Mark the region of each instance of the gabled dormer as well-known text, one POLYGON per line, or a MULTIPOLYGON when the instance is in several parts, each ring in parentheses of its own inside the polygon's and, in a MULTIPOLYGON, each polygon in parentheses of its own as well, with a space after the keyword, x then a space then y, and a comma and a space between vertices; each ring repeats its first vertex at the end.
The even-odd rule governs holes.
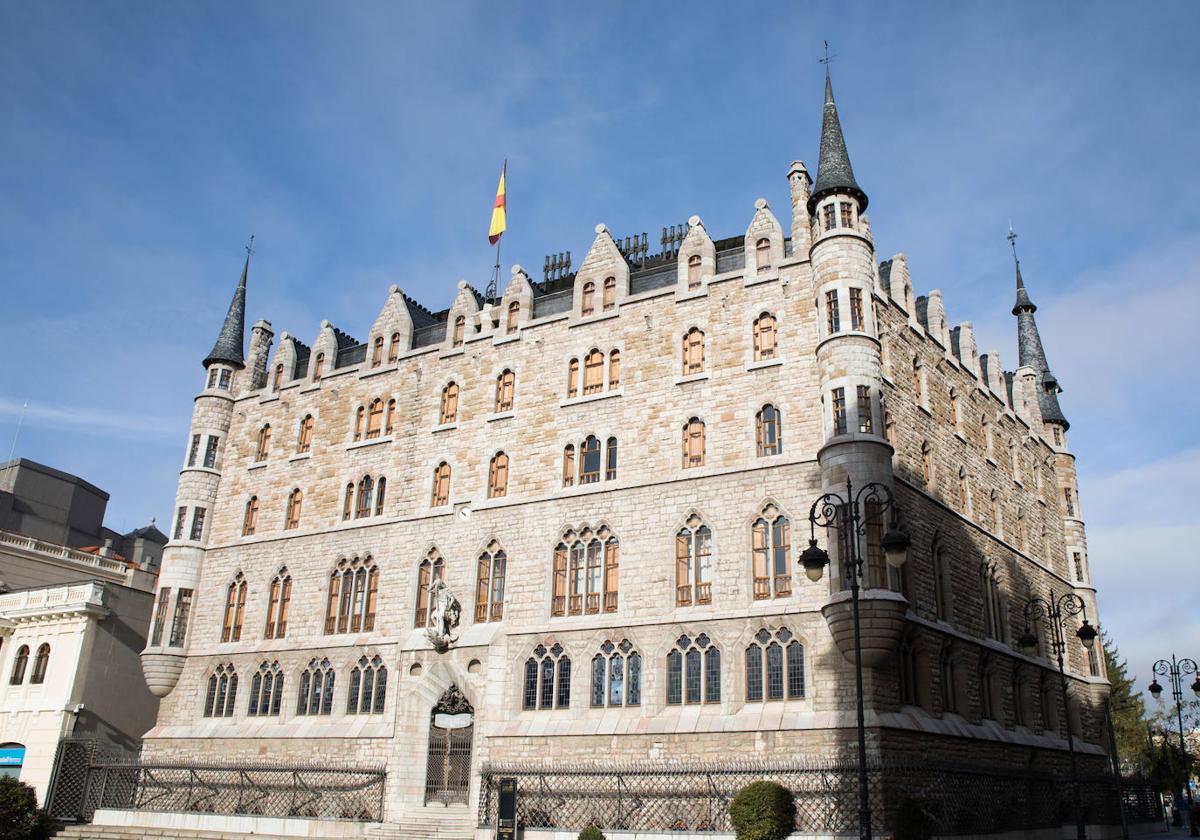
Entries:
POLYGON ((677 290, 678 294, 696 293, 705 289, 708 283, 716 273, 716 249, 699 216, 693 215, 688 219, 688 230, 680 245, 677 257, 677 290))
POLYGON ((602 223, 595 226, 596 236, 575 277, 572 313, 577 318, 594 317, 605 312, 615 312, 621 302, 629 293, 629 266, 606 226, 602 223))
POLYGON ((393 284, 389 289, 387 298, 368 336, 368 346, 366 364, 367 369, 394 364, 402 354, 411 348, 413 325, 403 294, 399 286, 393 284))
POLYGON ((460 348, 472 337, 480 331, 479 317, 483 300, 481 295, 464 280, 459 280, 458 285, 458 292, 447 314, 445 341, 446 347, 451 350, 460 348))
POLYGON ((760 198, 755 201, 755 213, 747 229, 744 242, 745 254, 745 282, 753 282, 757 279, 773 278, 778 276, 779 267, 784 257, 784 235, 782 227, 770 209, 766 199, 760 198))
POLYGON ((521 265, 513 265, 511 278, 502 296, 500 304, 501 311, 500 316, 501 320, 500 333, 504 335, 517 335, 522 325, 533 319, 533 289, 528 276, 521 265))

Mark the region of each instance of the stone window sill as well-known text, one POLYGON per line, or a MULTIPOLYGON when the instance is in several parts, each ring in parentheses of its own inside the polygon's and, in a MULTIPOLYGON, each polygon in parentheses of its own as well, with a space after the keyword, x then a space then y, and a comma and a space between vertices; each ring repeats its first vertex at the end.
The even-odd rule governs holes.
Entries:
POLYGON ((748 371, 760 370, 783 365, 784 361, 782 358, 771 358, 750 362, 745 365, 745 369, 748 371))
POLYGON ((998 466, 996 461, 992 457, 989 456, 985 457, 985 462, 994 467, 998 466))
POLYGON ((465 346, 446 348, 441 354, 441 358, 448 358, 458 356, 465 354, 465 346))
POLYGON ((967 442, 965 436, 959 432, 955 431, 953 436, 965 444, 967 442))
POLYGON ((268 465, 268 461, 260 461, 251 464, 247 467, 248 471, 252 471, 266 468, 268 465))
POLYGON ((436 433, 454 430, 458 429, 458 421, 436 425, 431 428, 431 433, 436 433))
POLYGON ((682 385, 690 383, 709 379, 710 375, 708 371, 703 371, 698 373, 674 377, 674 385, 682 385))
POLYGON ((349 451, 361 449, 392 442, 394 438, 390 434, 367 440, 353 442, 346 445, 345 450, 349 451))
POLYGON ((320 385, 321 379, 302 387, 299 391, 300 394, 309 394, 320 390, 320 385))
POLYGON ((302 452, 304 453, 299 453, 289 458, 289 463, 294 463, 310 459, 311 457, 311 452, 302 452))
POLYGON ((925 405, 918 403, 917 408, 928 416, 932 418, 933 415, 931 410, 925 405))
POLYGON ((508 410, 510 411, 490 413, 485 416, 485 421, 490 423, 515 417, 515 410, 508 410))
POLYGON ((598 401, 603 399, 619 397, 623 396, 623 390, 619 388, 618 389, 564 399, 559 403, 560 407, 565 407, 598 401))

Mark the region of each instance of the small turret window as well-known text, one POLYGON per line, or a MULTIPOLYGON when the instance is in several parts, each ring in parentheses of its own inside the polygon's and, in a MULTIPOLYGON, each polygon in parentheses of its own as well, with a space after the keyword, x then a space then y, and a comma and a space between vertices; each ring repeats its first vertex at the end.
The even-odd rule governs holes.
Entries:
POLYGON ((837 289, 827 291, 825 295, 825 302, 827 334, 831 335, 840 331, 840 316, 837 289))
POLYGON ((217 380, 220 370, 214 367, 209 369, 207 383, 206 387, 210 389, 216 387, 217 380))
POLYGON ((846 413, 845 394, 844 388, 833 388, 831 394, 831 404, 832 430, 834 435, 839 435, 846 434, 848 430, 846 413))
POLYGON ((865 325, 862 295, 862 290, 856 287, 849 288, 849 297, 851 321, 851 329, 855 331, 862 331, 865 325))
POLYGON ((700 255, 696 254, 689 257, 687 265, 687 285, 689 290, 693 290, 701 287, 702 271, 702 259, 700 255))
POLYGON ((196 506, 193 510, 193 515, 189 539, 192 541, 198 541, 202 539, 206 514, 206 508, 196 506))
POLYGON ((840 227, 854 227, 853 218, 853 206, 851 202, 845 201, 839 202, 840 227))
POLYGON ((822 215, 824 230, 828 231, 836 227, 836 215, 835 206, 832 202, 822 207, 822 215))
POLYGON ((867 434, 872 434, 873 430, 871 396, 871 391, 869 386, 859 385, 856 390, 857 400, 857 409, 858 429, 860 433, 867 434))
POLYGON ((757 272, 761 274, 771 269, 770 239, 764 237, 757 240, 756 245, 756 260, 757 272))

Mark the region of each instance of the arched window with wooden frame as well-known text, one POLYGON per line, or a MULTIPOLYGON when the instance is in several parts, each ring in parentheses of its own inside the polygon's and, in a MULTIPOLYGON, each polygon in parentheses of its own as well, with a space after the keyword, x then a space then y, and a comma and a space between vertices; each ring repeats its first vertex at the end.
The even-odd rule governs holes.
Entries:
POLYGON ((691 290, 699 289, 702 284, 702 257, 698 254, 694 254, 688 258, 687 265, 687 288, 691 290))
POLYGON ((279 716, 284 682, 284 676, 277 661, 269 663, 263 661, 253 675, 247 712, 250 717, 279 716))
POLYGON ((497 498, 506 496, 507 492, 509 459, 506 453, 498 452, 492 458, 489 465, 488 498, 497 498))
POLYGON ((272 433, 270 424, 269 423, 262 426, 259 431, 257 439, 255 461, 260 462, 264 461, 268 458, 272 433))
POLYGON ((371 557, 344 559, 339 562, 331 574, 330 579, 324 634, 370 632, 374 630, 377 605, 378 585, 378 571, 371 557))
POLYGON ((394 427, 396 408, 396 399, 390 398, 387 403, 386 408, 383 434, 389 436, 394 433, 394 427))
POLYGON ((518 328, 521 306, 519 301, 514 300, 508 304, 506 326, 506 333, 511 334, 516 332, 518 328))
POLYGON ((576 358, 571 358, 568 366, 567 389, 567 398, 573 398, 578 396, 579 380, 579 360, 576 358))
POLYGON ((506 567, 506 554, 498 542, 492 541, 478 557, 475 617, 475 623, 494 622, 502 620, 503 616, 506 567))
POLYGON ((312 415, 308 413, 301 421, 299 427, 297 443, 297 454, 303 454, 311 451, 313 434, 315 421, 312 415))
POLYGON ((752 526, 753 598, 760 599, 786 597, 791 595, 790 546, 790 526, 787 517, 773 504, 767 504, 752 526))
POLYGON ((367 415, 367 422, 365 438, 370 439, 378 438, 381 434, 383 425, 384 407, 384 401, 380 398, 375 398, 370 402, 367 415))
POLYGON ((375 508, 374 515, 379 516, 383 515, 386 498, 386 487, 387 485, 386 478, 381 476, 376 483, 375 500, 375 508))
POLYGON ((704 351, 705 333, 697 327, 691 327, 683 337, 682 344, 682 375, 686 376, 701 373, 704 369, 704 351))
POLYGON ((756 246, 756 260, 757 272, 761 274, 771 269, 771 244, 769 238, 764 237, 757 239, 756 246))
POLYGON ((272 391, 277 392, 280 390, 283 383, 284 371, 284 365, 280 363, 275 366, 272 378, 272 391))
POLYGON ((300 523, 303 495, 302 491, 298 488, 293 488, 288 498, 284 529, 289 530, 298 528, 300 523))
POLYGON ((601 475, 601 445, 599 439, 593 435, 587 435, 580 447, 580 462, 579 483, 582 485, 599 482, 601 475))
POLYGON ((380 367, 383 361, 384 345, 385 341, 383 336, 379 335, 374 338, 372 345, 371 368, 380 367))
POLYGON ((746 702, 755 702, 804 698, 806 694, 804 645, 786 626, 772 632, 764 628, 759 630, 746 650, 745 660, 746 670, 746 702))
POLYGON ((594 348, 585 356, 584 373, 583 394, 587 395, 602 392, 604 385, 604 354, 599 350, 594 348))
POLYGON ((292 577, 285 566, 275 576, 270 583, 267 617, 264 632, 264 639, 283 639, 286 635, 292 588, 292 577))
POLYGON ((602 311, 612 311, 615 307, 616 288, 617 282, 615 277, 609 276, 603 281, 602 298, 602 311))
POLYGON ((602 643, 599 652, 592 658, 591 691, 591 706, 619 708, 640 705, 641 687, 641 656, 627 639, 623 639, 618 645, 607 639, 602 643))
POLYGON ((19 685, 24 681, 24 677, 28 662, 29 654, 29 649, 28 645, 21 645, 17 650, 14 658, 12 670, 10 676, 10 685, 19 685))
POLYGON ((618 608, 619 570, 619 540, 606 525, 594 531, 588 527, 580 530, 567 529, 554 552, 554 576, 552 610, 553 615, 578 615, 586 613, 615 612, 618 608))
POLYGON ((34 659, 34 662, 30 678, 30 684, 43 684, 45 680, 51 648, 48 643, 43 643, 38 646, 34 659))
POLYGON ((621 383, 620 362, 621 355, 619 349, 614 349, 609 354, 608 390, 613 390, 619 388, 621 383))
POLYGON ((679 637, 667 656, 666 704, 671 705, 716 703, 720 701, 721 665, 719 649, 714 645, 706 634, 702 633, 694 639, 685 634, 679 637))
POLYGON ((564 487, 574 486, 575 478, 575 448, 574 444, 566 444, 563 453, 563 460, 562 481, 564 487))
POLYGON ((773 359, 776 357, 777 334, 777 320, 770 312, 763 312, 754 320, 752 329, 753 341, 753 357, 755 362, 773 359))
POLYGON ((238 684, 238 676, 232 663, 225 663, 217 666, 209 677, 203 710, 203 717, 230 717, 234 716, 238 684))
POLYGON ((349 482, 345 487, 343 505, 342 517, 343 521, 351 519, 353 512, 355 486, 353 482, 349 482))
POLYGON ((453 348, 463 347, 465 336, 465 326, 466 320, 464 315, 459 315, 454 318, 451 344, 453 348))
POLYGON ((236 642, 240 640, 242 629, 248 587, 244 575, 239 571, 227 587, 227 597, 222 627, 221 642, 236 642))
POLYGON ((504 369, 496 379, 495 413, 512 412, 514 403, 515 373, 510 369, 504 369))
POLYGON ((242 534, 245 536, 251 536, 256 533, 259 509, 259 501, 257 496, 252 496, 247 502, 245 507, 242 534))
POLYGON ((676 606, 711 604, 711 588, 713 572, 712 543, 711 530, 698 515, 692 514, 676 535, 676 606))
POLYGON ((315 358, 311 380, 315 383, 320 381, 323 375, 323 371, 325 359, 325 352, 319 352, 315 358))
POLYGON ((435 468, 433 482, 431 502, 431 507, 440 507, 448 504, 450 495, 451 468, 449 464, 443 461, 435 468))
POLYGON ((779 455, 782 451, 781 426, 781 413, 776 407, 770 404, 765 404, 756 414, 755 418, 757 455, 761 457, 779 455))
POLYGON ((366 411, 365 407, 360 405, 355 412, 355 419, 353 433, 353 441, 359 441, 362 439, 363 429, 366 411))
POLYGON ((583 286, 581 296, 581 315, 586 317, 594 314, 595 296, 595 283, 592 281, 586 281, 583 286))
POLYGON ((445 563, 443 558, 436 548, 432 548, 420 564, 418 570, 417 605, 414 620, 414 627, 419 628, 428 626, 433 605, 431 589, 435 582, 444 581, 445 569, 445 563))
POLYGON ((386 699, 387 669, 381 657, 377 654, 369 658, 364 654, 352 669, 350 675, 347 708, 347 714, 378 714, 383 713, 386 699))
POLYGON ((335 672, 328 658, 319 659, 313 658, 300 676, 296 715, 303 716, 330 715, 335 684, 335 672))
POLYGON ((440 411, 439 416, 439 425, 443 425, 457 422, 457 415, 460 387, 458 383, 451 381, 442 390, 440 411))
POLYGON ((608 481, 617 479, 618 455, 618 441, 616 437, 609 437, 606 442, 605 449, 605 480, 608 481))
POLYGON ((399 357, 400 349, 401 336, 399 332, 393 332, 390 337, 389 346, 387 357, 388 364, 396 363, 399 357))
POLYGON ((355 518, 364 518, 371 516, 374 490, 374 481, 369 474, 361 477, 357 485, 356 500, 355 518))
POLYGON ((703 466, 705 462, 706 443, 705 438, 705 423, 697 417, 692 417, 683 425, 682 434, 682 467, 687 468, 703 466))

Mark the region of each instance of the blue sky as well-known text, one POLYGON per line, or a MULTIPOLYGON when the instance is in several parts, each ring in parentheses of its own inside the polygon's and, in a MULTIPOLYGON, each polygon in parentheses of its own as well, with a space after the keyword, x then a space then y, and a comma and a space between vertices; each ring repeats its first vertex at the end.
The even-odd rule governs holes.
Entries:
POLYGON ((1200 169, 1197 165, 1200 4, 1110 5, 1095 3, 626 4, 206 3, 0 3, 0 309, 8 364, 0 366, 0 458, 8 455, 22 401, 30 402, 17 453, 77 473, 112 492, 108 524, 124 530, 169 515, 193 396, 240 267, 243 241, 257 234, 248 313, 311 341, 323 317, 363 337, 394 281, 434 310, 449 305, 458 277, 484 285, 493 259, 485 234, 500 161, 509 160, 509 222, 503 257, 538 272, 544 254, 569 249, 580 258, 602 220, 617 234, 657 229, 699 213, 716 237, 742 233, 761 195, 786 219, 788 164, 797 157, 815 167, 821 112, 821 40, 831 41, 836 92, 856 174, 868 193, 879 256, 907 252, 918 292, 941 288, 952 321, 973 320, 982 349, 998 348, 1007 367, 1016 362, 1011 263, 1004 235, 1012 218, 1050 361, 1064 387, 1104 621, 1140 675, 1164 652, 1200 656, 1200 530, 1193 502, 1200 494, 1194 314, 1200 307, 1200 169))

